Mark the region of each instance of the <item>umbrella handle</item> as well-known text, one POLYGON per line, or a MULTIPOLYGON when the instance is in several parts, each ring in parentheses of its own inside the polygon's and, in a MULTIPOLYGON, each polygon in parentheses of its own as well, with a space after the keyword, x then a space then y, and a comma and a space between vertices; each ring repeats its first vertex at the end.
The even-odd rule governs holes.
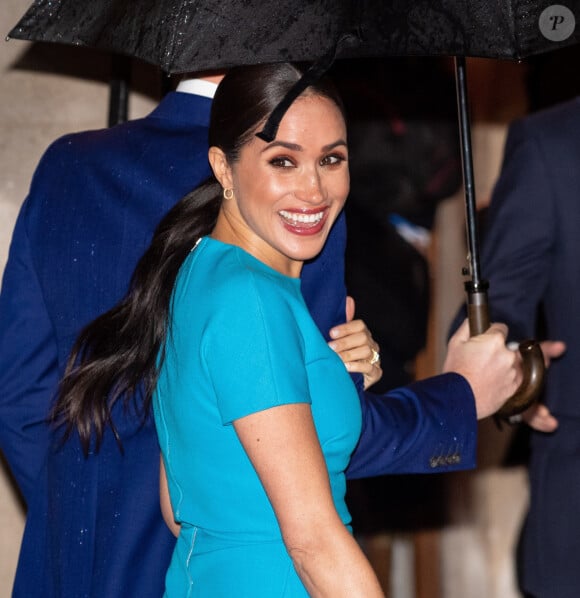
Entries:
MULTIPOLYGON (((495 414, 495 418, 507 419, 524 411, 539 399, 543 386, 545 371, 544 357, 539 342, 530 339, 520 342, 518 348, 522 358, 523 380, 516 391, 495 414)), ((486 282, 474 290, 472 282, 468 280, 465 284, 467 292, 467 308, 470 332, 471 336, 483 333, 490 326, 486 282)))
POLYGON ((522 360, 523 373, 524 377, 522 382, 517 390, 494 415, 499 418, 506 419, 514 415, 520 414, 539 399, 543 387, 545 371, 544 357, 539 343, 532 339, 521 341, 518 347, 522 360))

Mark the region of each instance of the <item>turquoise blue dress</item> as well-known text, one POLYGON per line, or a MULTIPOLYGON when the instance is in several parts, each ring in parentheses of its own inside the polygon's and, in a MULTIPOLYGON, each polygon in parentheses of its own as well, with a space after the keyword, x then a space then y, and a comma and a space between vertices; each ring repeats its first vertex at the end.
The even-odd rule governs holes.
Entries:
POLYGON ((183 263, 175 286, 171 315, 171 330, 166 347, 166 356, 154 398, 155 421, 167 475, 172 508, 181 530, 166 578, 166 597, 241 598, 304 597, 306 592, 285 549, 272 506, 231 424, 238 418, 279 405, 295 403, 310 403, 316 429, 327 465, 335 507, 346 527, 351 521, 345 502, 345 470, 361 431, 361 413, 358 395, 342 361, 327 345, 310 316, 300 292, 300 280, 284 276, 237 247, 205 236, 183 263))

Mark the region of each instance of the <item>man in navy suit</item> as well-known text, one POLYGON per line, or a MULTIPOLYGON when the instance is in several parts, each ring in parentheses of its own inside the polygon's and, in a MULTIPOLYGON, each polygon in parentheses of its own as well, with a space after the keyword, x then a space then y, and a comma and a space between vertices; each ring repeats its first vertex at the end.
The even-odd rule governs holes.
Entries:
MULTIPOLYGON (((580 412, 577 374, 580 361, 580 342, 574 339, 580 332, 580 97, 515 121, 509 129, 501 173, 494 190, 486 221, 486 229, 482 249, 482 270, 490 282, 491 317, 508 323, 511 340, 537 337, 541 334, 565 342, 566 351, 561 358, 553 362, 547 375, 543 404, 532 408, 523 417, 532 426, 529 471, 531 498, 519 550, 520 582, 526 595, 536 598, 575 598, 580 595, 580 570, 578 556, 580 549, 580 412)), ((552 357, 563 351, 563 343, 553 343, 552 357)))
MULTIPOLYGON (((14 589, 14 597, 157 597, 163 593, 164 576, 175 541, 162 522, 158 499, 159 449, 151 419, 140 423, 133 412, 114 411, 115 423, 122 439, 122 451, 109 430, 99 451, 84 458, 77 437, 63 444, 46 419, 67 356, 79 329, 115 303, 124 293, 133 269, 165 211, 209 174, 207 159, 207 128, 211 100, 207 82, 186 81, 178 91, 168 95, 148 117, 105 130, 69 135, 56 141, 41 159, 15 227, 0 302, 0 444, 29 508, 14 589)), ((477 416, 487 416, 500 405, 492 392, 479 393, 477 404, 464 376, 448 373, 379 397, 363 392, 358 379, 363 411, 363 434, 349 470, 350 477, 406 472, 445 471, 473 466, 477 416)), ((303 292, 315 319, 324 334, 345 319, 344 265, 345 230, 344 217, 338 221, 321 256, 303 269, 303 292)), ((484 389, 486 382, 476 366, 470 370, 470 358, 477 347, 464 336, 456 340, 447 369, 471 372, 473 388, 484 389)), ((494 342, 506 332, 500 327, 492 334, 494 342)))

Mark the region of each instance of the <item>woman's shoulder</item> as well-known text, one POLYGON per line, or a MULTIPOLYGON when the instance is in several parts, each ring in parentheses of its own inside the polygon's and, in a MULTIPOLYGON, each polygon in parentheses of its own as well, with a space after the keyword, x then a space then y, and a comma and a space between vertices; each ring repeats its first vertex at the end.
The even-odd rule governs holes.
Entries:
POLYGON ((232 245, 206 237, 200 243, 196 251, 200 252, 198 264, 212 282, 212 287, 230 295, 241 295, 240 299, 253 290, 262 293, 278 295, 291 293, 293 296, 300 287, 299 279, 290 278, 277 272, 238 246, 232 245))
POLYGON ((189 310, 193 304, 201 317, 203 314, 212 319, 223 317, 230 318, 234 315, 241 318, 262 318, 265 312, 271 312, 272 308, 288 317, 303 305, 300 289, 300 280, 289 278, 273 270, 249 254, 239 247, 205 237, 196 244, 182 266, 176 282, 173 305, 174 314, 182 308, 189 310))

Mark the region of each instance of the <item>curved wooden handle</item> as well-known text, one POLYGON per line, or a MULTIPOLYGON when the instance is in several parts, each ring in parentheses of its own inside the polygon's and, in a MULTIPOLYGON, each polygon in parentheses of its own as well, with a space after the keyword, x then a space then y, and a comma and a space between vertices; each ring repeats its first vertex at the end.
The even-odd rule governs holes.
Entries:
POLYGON ((521 384, 517 390, 496 413, 496 417, 505 418, 521 413, 537 401, 541 393, 544 381, 545 367, 543 354, 539 342, 529 339, 519 343, 519 349, 523 362, 523 372, 524 378, 521 384))
MULTIPOLYGON (((524 411, 538 400, 542 390, 545 372, 545 365, 542 351, 538 342, 534 340, 524 340, 519 345, 519 349, 523 362, 523 381, 517 390, 496 413, 495 417, 505 419, 524 411)), ((480 289, 468 289, 468 301, 467 305, 470 330, 472 336, 485 332, 490 326, 486 287, 480 289)))

